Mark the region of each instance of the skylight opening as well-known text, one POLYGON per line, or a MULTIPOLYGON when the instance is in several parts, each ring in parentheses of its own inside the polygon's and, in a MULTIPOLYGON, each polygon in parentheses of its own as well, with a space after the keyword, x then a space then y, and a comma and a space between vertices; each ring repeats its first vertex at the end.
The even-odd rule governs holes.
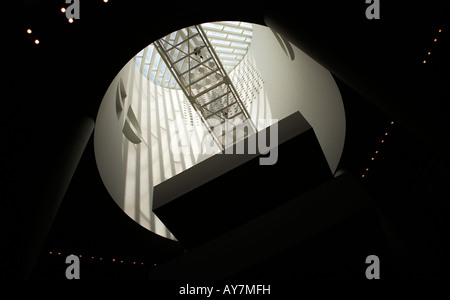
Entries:
POLYGON ((221 23, 232 25, 235 26, 240 26, 240 23, 242 22, 236 21, 225 21, 221 23))
POLYGON ((232 47, 247 48, 248 46, 248 44, 242 43, 232 42, 231 45, 232 47))
POLYGON ((164 63, 161 67, 159 74, 160 76, 164 76, 163 75, 166 69, 166 65, 164 63))
POLYGON ((229 53, 233 53, 233 49, 232 48, 224 47, 215 47, 216 52, 222 52, 229 53))
POLYGON ((219 30, 222 30, 223 28, 223 26, 215 23, 205 23, 201 25, 203 26, 201 27, 207 28, 219 30))
MULTIPOLYGON (((231 72, 240 62, 246 54, 252 39, 252 24, 238 21, 228 21, 224 22, 218 22, 201 24, 209 41, 223 64, 227 72, 231 72)), ((153 43, 146 48, 140 51, 135 57, 135 65, 140 71, 142 75, 152 82, 167 88, 172 88, 179 89, 178 83, 169 71, 153 43)), ((183 46, 179 45, 189 36, 193 36, 199 33, 195 30, 189 30, 187 27, 170 34, 164 45, 166 49, 174 48, 170 52, 173 58, 179 61, 180 70, 187 70, 190 68, 185 63, 183 57, 197 46, 195 37, 190 39, 183 46)))
POLYGON ((136 57, 136 65, 139 69, 140 68, 142 60, 142 57, 136 57))
POLYGON ((242 27, 246 28, 251 29, 253 28, 251 23, 239 22, 239 26, 242 27))
POLYGON ((156 71, 152 71, 150 75, 150 80, 153 81, 155 80, 156 75, 156 71))
POLYGON ((223 28, 223 31, 228 32, 234 33, 237 34, 242 34, 243 30, 241 29, 239 29, 231 27, 226 26, 226 27, 223 28))
POLYGON ((246 37, 233 35, 228 35, 227 38, 235 41, 244 42, 246 39, 246 37))
POLYGON ((215 37, 226 38, 227 36, 227 34, 213 31, 208 31, 207 35, 211 37, 215 37))
POLYGON ((234 65, 238 63, 236 60, 228 60, 226 59, 222 61, 225 65, 226 64, 234 65))
POLYGON ((149 65, 147 64, 145 64, 143 68, 143 71, 142 72, 144 77, 147 77, 149 69, 149 65))
POLYGON ((144 63, 147 64, 149 64, 151 60, 151 52, 149 48, 149 51, 148 51, 146 56, 145 59, 144 63))
POLYGON ((241 49, 234 49, 234 53, 238 54, 242 54, 242 55, 246 54, 247 50, 241 49))
POLYGON ((224 46, 228 46, 226 47, 230 46, 230 42, 228 41, 219 40, 215 39, 212 39, 210 40, 214 47, 214 44, 224 46))
POLYGON ((220 57, 218 58, 232 59, 236 59, 236 55, 233 55, 220 53, 218 56, 220 57))

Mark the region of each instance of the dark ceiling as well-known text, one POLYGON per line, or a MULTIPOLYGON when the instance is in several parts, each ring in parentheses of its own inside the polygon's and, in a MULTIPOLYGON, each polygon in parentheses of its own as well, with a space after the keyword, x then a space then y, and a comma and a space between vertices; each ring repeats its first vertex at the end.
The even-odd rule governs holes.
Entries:
MULTIPOLYGON (((449 235, 444 228, 448 221, 448 110, 446 105, 449 98, 448 52, 448 14, 444 1, 427 1, 420 4, 381 2, 381 20, 369 20, 365 18, 366 1, 301 1, 294 3, 230 1, 223 7, 206 2, 195 3, 191 1, 166 4, 162 1, 81 1, 80 18, 70 25, 60 8, 68 5, 61 1, 36 1, 28 0, 16 11, 11 24, 14 40, 7 48, 8 77, 4 89, 13 92, 3 102, 2 132, 6 135, 1 155, 3 184, 2 234, 6 237, 2 250, 3 277, 60 278, 54 275, 61 268, 61 261, 47 253, 53 251, 86 253, 90 256, 117 257, 145 262, 146 268, 184 252, 180 244, 162 239, 135 224, 117 207, 104 188, 96 168, 92 135, 61 203, 46 204, 45 193, 53 189, 65 157, 64 146, 72 143, 82 115, 94 120, 103 95, 118 72, 136 53, 153 41, 170 32, 191 25, 216 20, 238 20, 269 25, 329 70, 335 78, 343 97, 347 120, 347 133, 344 152, 340 166, 360 179, 363 170, 370 165, 372 173, 360 182, 371 195, 379 212, 392 226, 394 234, 387 237, 407 249, 403 260, 418 258, 417 270, 407 269, 409 277, 442 277, 445 273, 441 265, 449 235), (381 147, 384 154, 376 163, 370 162, 371 153, 381 147), (34 257, 33 264, 22 257, 34 257), (27 27, 33 30, 31 35, 26 33, 27 27), (52 207, 53 213, 42 208, 52 207), (385 137, 386 144, 378 144, 385 137)), ((129 266, 92 267, 92 278, 145 278, 148 269, 129 266)), ((327 232, 309 244, 309 251, 329 243, 331 238, 352 230, 374 216, 369 213, 370 218, 356 218, 327 232)), ((350 248, 357 244, 353 235, 347 239, 350 248)), ((256 266, 249 274, 259 273, 256 266)), ((293 257, 294 248, 285 260, 293 257)), ((274 267, 273 259, 266 265, 274 267)))

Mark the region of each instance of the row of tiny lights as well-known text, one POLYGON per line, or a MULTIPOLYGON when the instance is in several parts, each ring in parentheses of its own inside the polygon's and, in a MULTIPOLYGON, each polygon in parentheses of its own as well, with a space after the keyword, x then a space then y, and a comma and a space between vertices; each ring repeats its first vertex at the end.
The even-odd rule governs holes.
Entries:
MULTIPOLYGON (((60 252, 56 252, 50 251, 49 254, 52 255, 62 255, 62 253, 60 252)), ((113 258, 110 260, 113 262, 117 262, 124 263, 124 260, 120 260, 113 258)), ((138 263, 135 261, 130 261, 131 264, 135 265, 139 264, 140 265, 144 265, 144 262, 138 263)), ((33 32, 31 28, 29 28, 26 30, 27 34, 31 35, 33 32)), ((65 13, 67 8, 63 7, 60 9, 61 13, 65 13)), ((35 39, 34 42, 37 46, 40 42, 40 40, 39 39, 35 39)), ((73 18, 69 18, 68 21, 69 23, 73 23, 74 21, 74 19, 73 18)), ((100 261, 104 261, 102 257, 99 257, 98 260, 100 261)), ((78 258, 83 258, 83 255, 81 254, 76 256, 80 257, 78 258)), ((108 0, 101 0, 105 3, 108 3, 108 0)), ((91 256, 91 260, 93 260, 96 258, 93 256, 91 256)), ((154 264, 152 265, 156 267, 156 264, 154 264)), ((75 254, 71 254, 69 255, 73 255, 75 254)))
MULTIPOLYGON (((385 143, 385 139, 389 134, 389 132, 387 130, 384 135, 384 138, 380 140, 380 144, 384 144, 385 143)), ((366 168, 361 176, 362 178, 366 178, 367 174, 368 171, 369 173, 370 168, 366 168)), ((380 154, 380 152, 379 150, 375 150, 374 155, 371 156, 371 161, 374 161, 376 155, 380 154)), ((391 121, 390 124, 392 127, 395 124, 394 121, 391 121)))
MULTIPOLYGON (((427 52, 426 56, 429 57, 431 56, 431 51, 427 51, 427 52)), ((434 38, 433 42, 436 43, 438 42, 438 38, 434 38)), ((426 64, 427 63, 427 59, 426 58, 423 60, 423 64, 426 64)), ((438 34, 442 33, 442 29, 439 29, 438 32, 438 34)))
MULTIPOLYGON (((117 258, 114 258, 110 259, 111 262, 126 263, 124 262, 129 263, 135 265, 144 265, 143 261, 139 263, 135 261, 131 261, 127 262, 123 260, 115 259, 117 258)), ((60 252, 56 252, 50 251, 49 254, 52 255, 56 255, 60 256, 63 254, 60 252)), ((102 258, 103 257, 98 257, 97 259, 100 261, 107 261, 102 258)), ((95 260, 96 258, 97 257, 91 256, 90 258, 91 260, 95 260)), ((81 254, 75 256, 78 256, 76 257, 83 258, 83 255, 81 254)), ((154 267, 158 266, 156 265, 158 264, 153 264, 154 267)), ((76 254, 71 254, 68 256, 72 256, 76 254)), ((88 257, 89 259, 89 256, 87 256, 88 257)))
MULTIPOLYGON (((144 265, 144 263, 142 262, 138 263, 135 261, 131 261, 128 263, 135 265, 144 265)), ((114 262, 124 263, 126 261, 122 260, 117 260, 119 259, 112 258, 111 261, 114 262)), ((60 252, 56 252, 50 251, 49 254, 52 255, 62 255, 62 253, 60 252)), ((26 31, 30 36, 33 32, 31 28, 29 28, 26 31)), ((67 8, 63 7, 60 9, 61 13, 65 13, 67 8)), ((40 40, 39 39, 35 39, 34 42, 37 46, 40 42, 40 40)), ((73 23, 74 21, 74 19, 73 18, 69 18, 68 21, 69 23, 73 23)), ((102 257, 99 257, 98 260, 100 261, 104 261, 102 257)), ((78 258, 83 258, 83 255, 81 254, 76 256, 80 257, 78 258)), ((95 258, 94 256, 90 256, 91 260, 94 260, 95 258)), ((108 0, 101 0, 105 3, 108 3, 108 0)), ((156 267, 156 264, 153 264, 154 267, 156 267)), ((71 254, 69 255, 73 255, 75 254, 71 254)))
MULTIPOLYGON (((26 31, 30 36, 33 32, 31 28, 29 28, 26 31)), ((60 9, 61 13, 65 13, 67 8, 63 7, 60 9)), ((40 40, 39 39, 35 39, 34 42, 36 45, 40 44, 40 40)), ((74 19, 73 18, 69 18, 68 21, 69 23, 73 23, 74 21, 74 19)), ((108 3, 108 0, 101 0, 105 3, 108 3)))
MULTIPOLYGON (((370 169, 371 168, 366 168, 361 176, 362 178, 366 178, 367 171, 368 173, 370 169)), ((66 12, 66 8, 62 7, 60 12, 65 13, 66 12)), ((67 22, 72 23, 75 21, 71 18, 69 18, 67 22)), ((38 44, 40 43, 39 39, 35 39, 34 43, 38 44)), ((30 34, 32 33, 32 29, 27 29, 27 33, 30 34)), ((371 161, 375 161, 375 156, 371 156, 371 161)), ((385 139, 380 140, 381 144, 385 143, 385 139)), ((375 150, 374 154, 379 154, 379 150, 375 150)), ((442 29, 438 29, 438 33, 442 33, 442 29)), ((385 136, 389 136, 389 132, 385 132, 385 136)), ((431 51, 428 51, 427 54, 429 56, 431 55, 431 51)), ((438 40, 436 37, 433 41, 436 43, 438 40)), ((394 126, 394 121, 391 121, 390 124, 394 126)), ((116 263, 116 261, 115 257, 111 260, 116 263)), ((108 2, 108 0, 103 0, 104 4, 108 2)), ((427 64, 427 60, 423 60, 424 65, 426 62, 427 64)), ((61 255, 61 253, 57 251, 57 255, 61 255)), ((104 259, 100 257, 99 260, 101 261, 104 259)), ((120 260, 120 264, 121 263, 125 262, 122 260, 120 260)), ((134 262, 133 260, 132 264, 136 264, 135 260, 134 262)), ((49 254, 53 254, 53 252, 49 252, 49 254)), ((82 255, 79 255, 80 258, 82 258, 82 255)), ((144 262, 139 264, 144 265, 144 262)), ((92 260, 95 257, 91 257, 92 260)), ((153 265, 156 266, 156 264, 153 265)))
MULTIPOLYGON (((369 173, 370 168, 365 168, 365 169, 362 173, 361 178, 366 178, 367 174, 368 171, 369 173)), ((381 153, 377 150, 373 153, 375 154, 371 156, 370 160, 373 161, 375 160, 375 156, 381 153)), ((385 139, 389 134, 389 132, 385 132, 384 136, 386 137, 380 140, 380 144, 384 144, 385 143, 385 139)), ((438 42, 438 38, 434 38, 433 42, 436 43, 438 42)), ((425 55, 429 56, 431 55, 431 51, 427 51, 427 54, 425 55)), ((439 34, 443 32, 443 30, 442 29, 438 29, 438 32, 439 34)), ((424 61, 423 59, 423 64, 426 64, 427 62, 426 58, 424 61)), ((394 125, 394 121, 392 121, 391 120, 390 125, 394 125)))

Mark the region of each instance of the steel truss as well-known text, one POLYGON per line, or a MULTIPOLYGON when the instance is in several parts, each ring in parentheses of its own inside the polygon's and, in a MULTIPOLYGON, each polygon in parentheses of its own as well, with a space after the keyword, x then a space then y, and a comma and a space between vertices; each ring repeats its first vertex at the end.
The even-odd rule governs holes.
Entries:
POLYGON ((200 25, 196 25, 178 31, 162 38, 154 43, 156 49, 193 107, 197 112, 218 145, 223 150, 257 131, 236 90, 218 56, 200 25))

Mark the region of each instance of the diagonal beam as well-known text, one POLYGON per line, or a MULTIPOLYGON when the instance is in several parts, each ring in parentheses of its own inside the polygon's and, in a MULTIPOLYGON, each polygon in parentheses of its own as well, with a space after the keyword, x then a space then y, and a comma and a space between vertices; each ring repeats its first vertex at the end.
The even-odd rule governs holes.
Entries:
POLYGON ((213 116, 216 116, 225 122, 221 114, 231 106, 237 104, 236 113, 232 116, 227 116, 228 121, 241 114, 249 121, 254 132, 256 132, 256 128, 251 120, 247 111, 241 100, 222 63, 207 37, 201 26, 193 26, 187 29, 188 35, 182 30, 175 34, 176 43, 167 49, 163 46, 167 37, 155 42, 155 49, 160 53, 162 60, 167 66, 166 72, 170 71, 172 75, 210 132, 213 136, 218 146, 224 151, 226 136, 227 132, 214 130, 209 125, 213 116), (214 77, 214 84, 202 91, 191 88, 203 80, 220 73, 220 77, 214 77), (214 112, 207 109, 207 105, 219 100, 225 96, 227 100, 225 106, 214 112), (197 55, 196 51, 190 49, 197 44, 198 46, 202 45, 201 52, 206 59, 200 59, 197 55), (199 98, 216 89, 217 91, 217 94, 206 98, 215 98, 211 100, 199 98), (176 49, 185 55, 175 57, 169 52, 176 49), (179 46, 188 41, 188 50, 183 45, 183 52, 179 46), (183 60, 182 69, 177 68, 177 64, 183 60), (200 67, 207 67, 207 72, 204 71, 200 72, 200 67), (193 80, 192 76, 200 76, 193 80), (225 87, 217 90, 217 88, 222 86, 225 87), (203 103, 208 100, 208 103, 203 103))

